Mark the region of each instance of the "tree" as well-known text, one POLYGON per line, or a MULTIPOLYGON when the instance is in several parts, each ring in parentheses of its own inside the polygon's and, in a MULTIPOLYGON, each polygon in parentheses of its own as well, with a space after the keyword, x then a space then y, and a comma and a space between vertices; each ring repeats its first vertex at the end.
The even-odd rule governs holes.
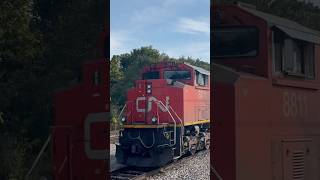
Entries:
MULTIPOLYGON (((250 4, 255 5, 257 9, 267 13, 273 14, 282 17, 295 21, 303 25, 319 31, 320 31, 320 9, 309 2, 307 3, 303 1, 299 0, 239 0, 242 2, 250 4)), ((233 0, 219 0, 220 5, 221 4, 230 4, 234 2, 233 0)), ((211 3, 215 4, 215 0, 211 3)))
POLYGON ((121 61, 119 60, 121 60, 119 56, 113 56, 110 62, 110 83, 111 87, 118 81, 122 79, 123 79, 123 71, 121 71, 121 64, 120 66, 121 61))
POLYGON ((53 121, 53 94, 56 89, 67 86, 71 81, 76 79, 79 73, 82 62, 88 60, 96 58, 95 47, 103 26, 103 0, 97 0, 90 1, 84 0, 73 1, 55 0, 2 0, 0 3, 0 66, 0 134, 1 144, 0 148, 1 156, 0 155, 1 164, 0 179, 23 179, 35 156, 41 148, 42 143, 50 132, 50 127, 53 121))

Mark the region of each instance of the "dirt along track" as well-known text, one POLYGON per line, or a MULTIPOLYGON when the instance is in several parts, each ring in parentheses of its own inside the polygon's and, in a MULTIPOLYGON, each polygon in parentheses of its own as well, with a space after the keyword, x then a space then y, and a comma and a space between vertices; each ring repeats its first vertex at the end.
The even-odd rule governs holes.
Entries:
POLYGON ((118 140, 119 131, 110 131, 110 144, 115 144, 118 140))
POLYGON ((124 165, 120 164, 119 165, 116 161, 115 155, 116 149, 115 143, 119 142, 118 141, 118 130, 114 131, 110 131, 110 162, 109 160, 110 164, 110 172, 112 172, 121 168, 125 167, 124 165))

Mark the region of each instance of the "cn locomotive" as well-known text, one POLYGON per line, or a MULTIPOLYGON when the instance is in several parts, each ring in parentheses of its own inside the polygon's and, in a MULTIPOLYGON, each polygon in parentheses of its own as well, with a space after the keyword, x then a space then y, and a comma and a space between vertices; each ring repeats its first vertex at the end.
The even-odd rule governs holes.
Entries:
POLYGON ((78 179, 87 180, 91 179, 100 180, 105 180, 108 174, 109 165, 106 161, 109 155, 109 137, 109 126, 110 99, 109 86, 109 63, 107 59, 108 44, 104 44, 109 39, 106 32, 103 32, 99 41, 98 50, 104 49, 98 59, 95 59, 85 62, 82 67, 81 82, 72 85, 67 88, 57 90, 54 95, 55 115, 54 125, 52 128, 52 155, 53 169, 51 178, 57 180, 73 180, 78 179))
POLYGON ((320 33, 289 20, 259 11, 254 7, 241 3, 232 5, 216 6, 212 9, 212 48, 211 57, 213 77, 212 102, 214 106, 211 112, 214 119, 213 123, 214 130, 211 134, 214 147, 211 151, 211 170, 212 179, 249 180, 253 179, 266 180, 320 180, 320 174, 320 91, 320 33))
POLYGON ((116 146, 116 157, 118 162, 129 166, 144 167, 157 167, 165 164, 186 154, 194 154, 197 150, 208 149, 210 144, 210 135, 209 131, 210 115, 210 73, 204 69, 185 63, 163 62, 146 66, 141 73, 141 79, 135 82, 135 87, 127 91, 127 99, 122 120, 124 129, 119 132, 119 142, 116 146))

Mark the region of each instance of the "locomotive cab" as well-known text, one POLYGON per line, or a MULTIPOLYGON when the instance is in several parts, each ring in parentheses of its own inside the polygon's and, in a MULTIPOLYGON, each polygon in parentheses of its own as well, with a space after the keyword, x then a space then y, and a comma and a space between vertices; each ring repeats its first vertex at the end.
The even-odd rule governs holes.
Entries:
POLYGON ((184 64, 178 65, 174 63, 162 63, 162 65, 156 64, 144 68, 142 75, 142 79, 145 80, 150 80, 159 79, 166 80, 166 81, 168 85, 173 85, 175 81, 176 82, 180 82, 187 85, 196 86, 209 87, 209 75, 208 71, 202 69, 191 65, 189 64, 184 64))
POLYGON ((212 113, 214 117, 212 138, 215 149, 211 151, 211 165, 215 171, 212 172, 214 179, 228 179, 243 180, 248 179, 275 180, 306 179, 315 180, 320 178, 320 174, 317 170, 320 166, 320 128, 319 124, 320 118, 320 113, 318 109, 320 98, 320 62, 320 33, 284 18, 265 13, 245 4, 239 3, 238 4, 213 7, 213 25, 212 40, 213 46, 211 56, 212 61, 213 81, 213 101, 215 105, 212 113))
POLYGON ((58 90, 54 93, 55 116, 54 125, 52 129, 53 177, 60 180, 80 179, 84 180, 93 179, 98 180, 106 179, 108 166, 106 162, 109 152, 109 139, 105 137, 109 137, 109 119, 110 105, 109 80, 109 71, 110 67, 107 59, 109 56, 108 39, 107 34, 104 30, 101 35, 97 45, 96 54, 98 58, 87 61, 82 66, 81 81, 66 88, 58 90))
POLYGON ((238 2, 236 5, 222 6, 215 7, 213 13, 213 42, 212 58, 214 63, 229 67, 236 71, 253 74, 267 78, 281 79, 296 80, 314 80, 318 82, 319 77, 316 77, 315 70, 317 65, 315 61, 317 51, 320 43, 319 32, 308 28, 292 21, 256 10, 253 6, 243 3, 238 2))
POLYGON ((132 166, 149 167, 161 166, 191 151, 193 153, 197 150, 203 149, 209 142, 209 122, 210 118, 209 114, 210 102, 209 93, 210 89, 209 78, 209 72, 201 68, 184 63, 163 62, 144 67, 141 74, 141 79, 135 82, 135 87, 131 88, 127 93, 127 99, 122 119, 124 129, 120 131, 119 144, 117 144, 116 159, 121 163, 132 166), (200 136, 204 138, 199 142, 200 136))

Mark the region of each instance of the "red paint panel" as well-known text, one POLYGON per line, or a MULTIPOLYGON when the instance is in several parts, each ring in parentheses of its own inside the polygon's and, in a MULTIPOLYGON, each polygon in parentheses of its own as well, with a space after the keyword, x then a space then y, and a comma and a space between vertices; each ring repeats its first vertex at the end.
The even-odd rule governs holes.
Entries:
MULTIPOLYGON (((215 168, 218 174, 225 179, 232 180, 236 179, 236 172, 235 141, 235 90, 233 84, 218 83, 214 83, 213 90, 213 106, 211 106, 212 111, 211 112, 211 116, 213 117, 213 121, 211 121, 212 130, 211 135, 211 149, 210 158, 211 166, 215 168)), ((214 173, 211 171, 211 179, 217 179, 212 173, 214 173)))
POLYGON ((109 136, 107 136, 107 133, 108 129, 106 127, 106 123, 104 122, 96 122, 92 124, 90 128, 91 128, 90 132, 91 136, 91 148, 95 150, 104 149, 106 149, 106 144, 102 142, 106 142, 109 136))
POLYGON ((104 60, 100 60, 84 64, 83 69, 83 82, 73 87, 57 92, 54 99, 55 105, 55 110, 54 135, 55 139, 54 143, 55 151, 53 158, 55 168, 56 167, 61 167, 60 170, 55 169, 55 176, 57 180, 63 180, 80 179, 87 180, 91 179, 104 180, 107 178, 107 166, 106 159, 108 155, 109 147, 109 126, 107 112, 109 112, 110 97, 108 88, 109 84, 109 64, 104 60), (100 113, 104 113, 103 117, 88 119, 89 115, 96 115, 100 113), (104 156, 97 158, 96 156, 95 150, 102 150, 104 156), (61 127, 68 127, 68 138, 66 138, 66 132, 59 129, 61 127), (60 165, 64 160, 67 156, 67 164, 63 166, 60 165), (105 121, 103 122, 93 122, 98 119, 105 121))

